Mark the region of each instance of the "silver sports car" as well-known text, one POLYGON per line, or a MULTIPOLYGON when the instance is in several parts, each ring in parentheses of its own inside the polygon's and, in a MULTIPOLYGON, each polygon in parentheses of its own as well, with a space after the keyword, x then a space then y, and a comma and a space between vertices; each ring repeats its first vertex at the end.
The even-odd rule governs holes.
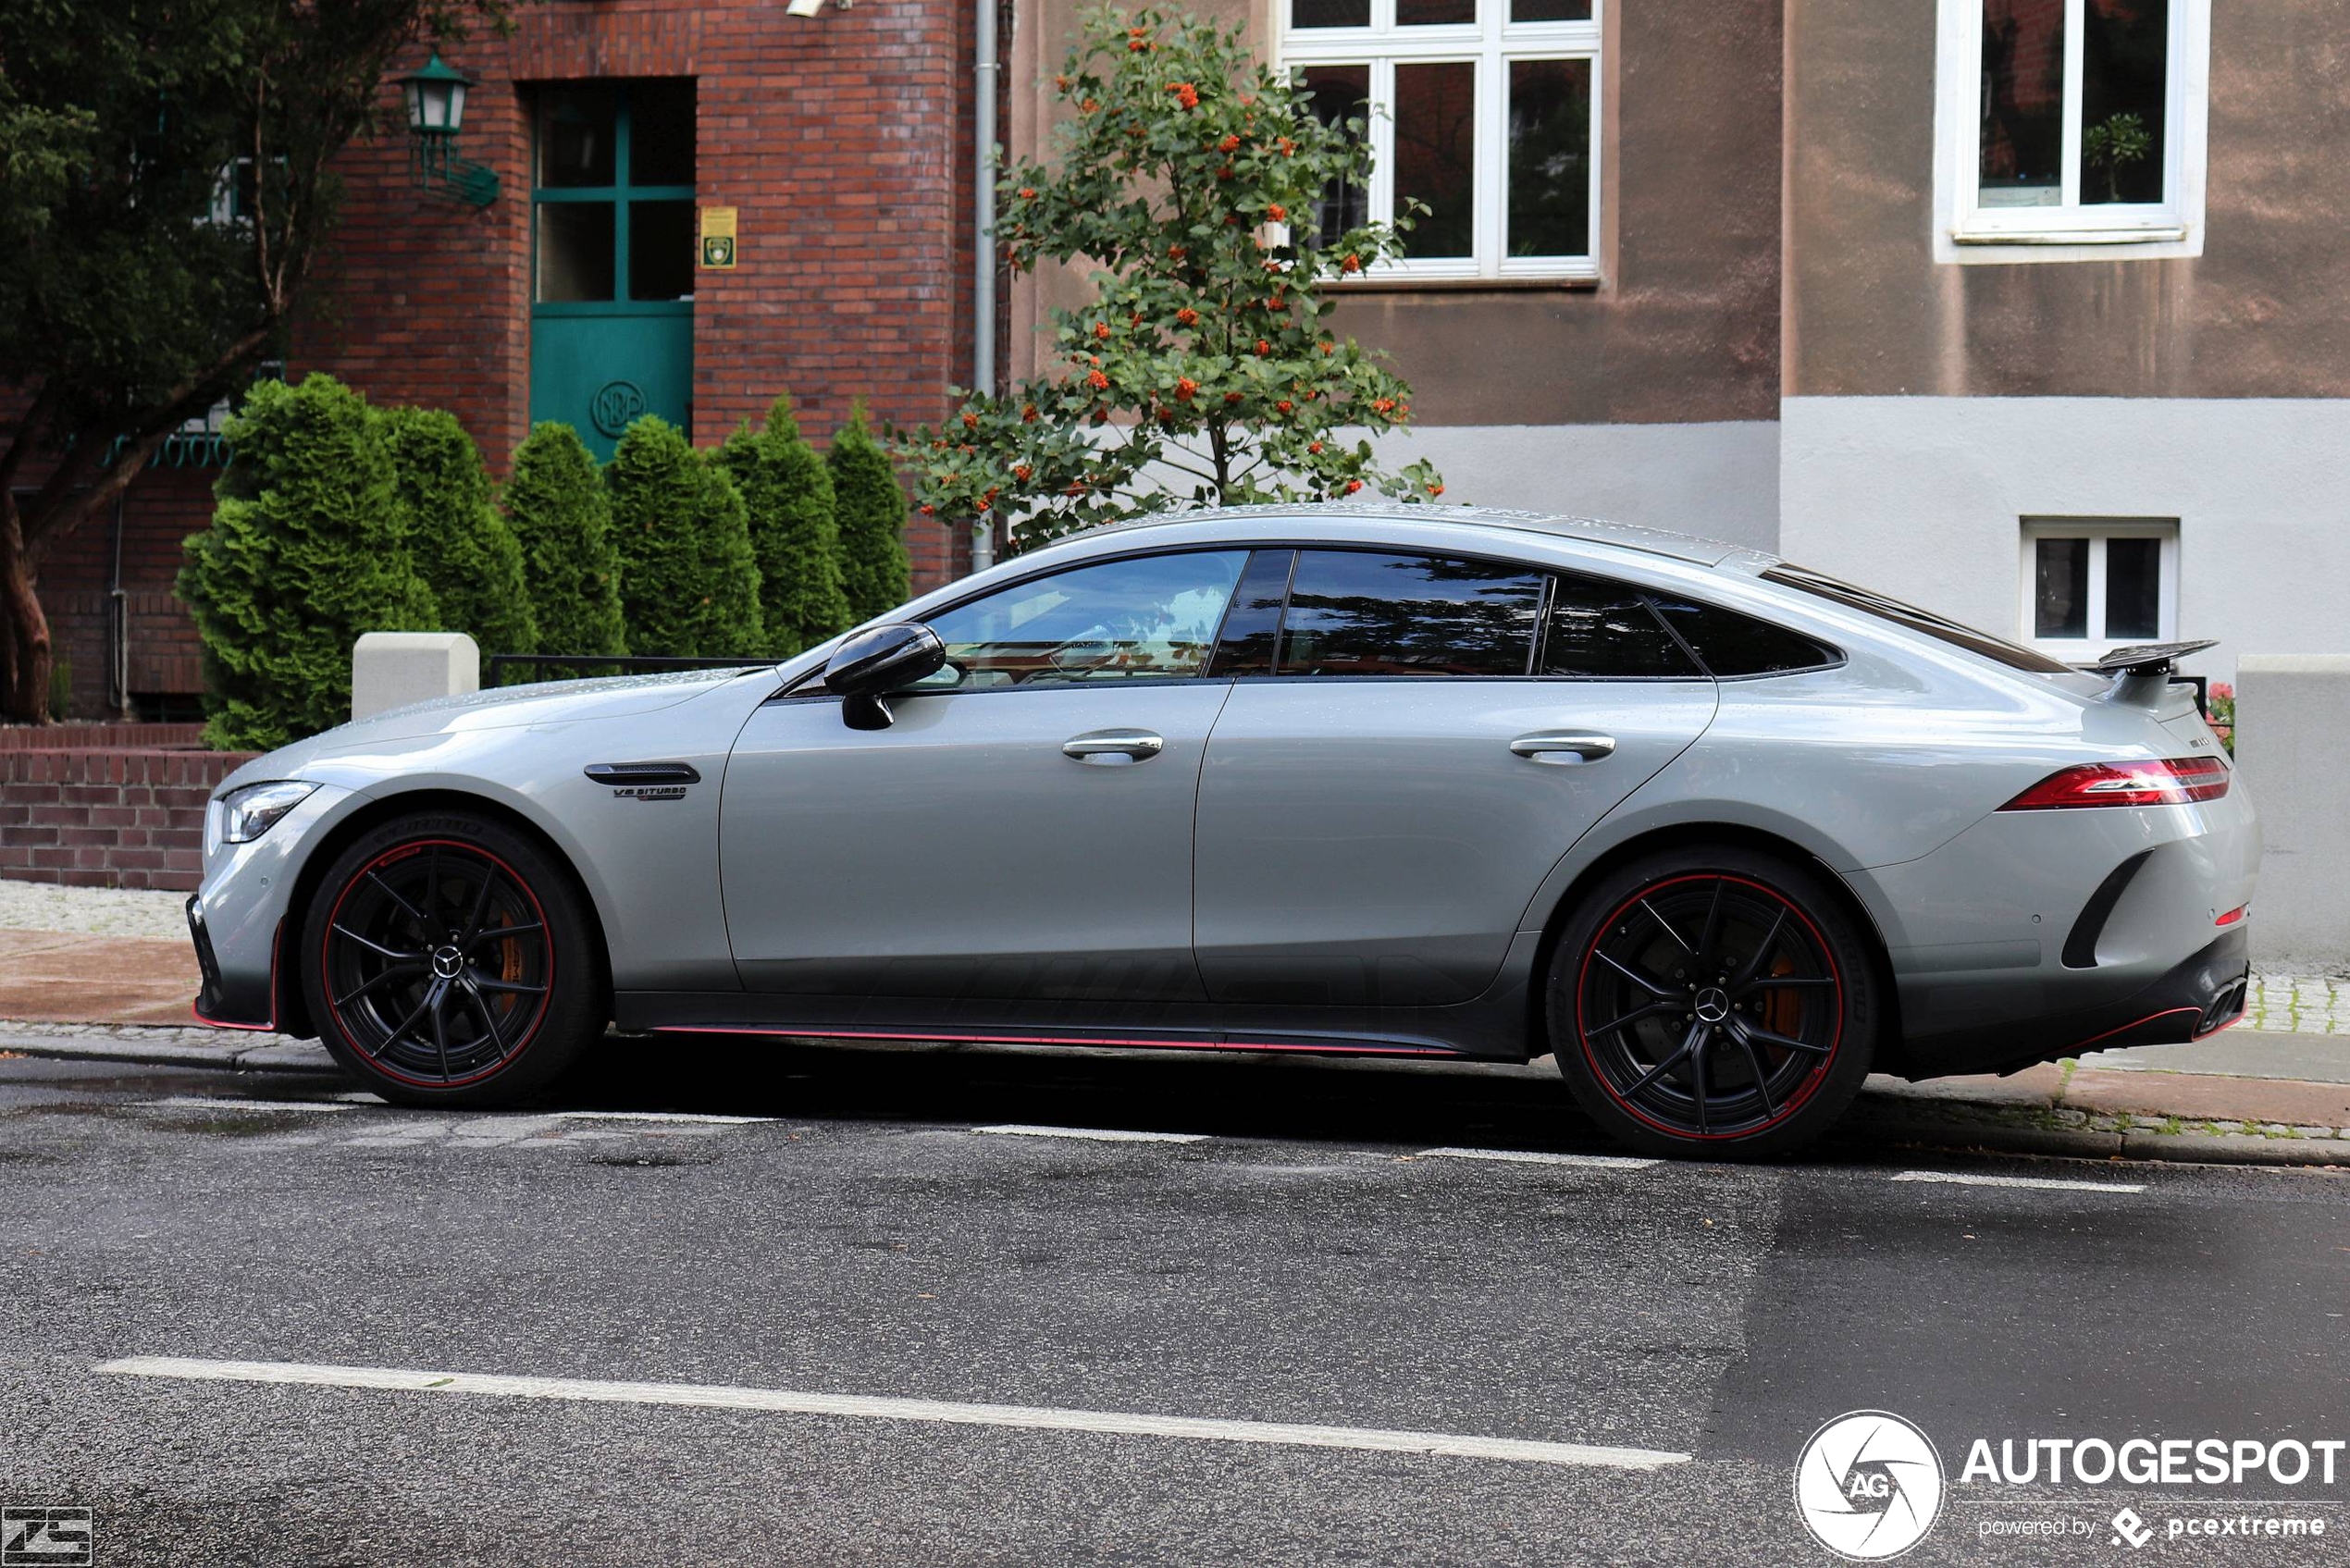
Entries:
POLYGON ((402 1103, 487 1105, 541 1088, 604 1031, 964 1041, 1519 1060, 1552 1054, 1582 1105, 1611 1133, 1650 1151, 1748 1153, 1789 1147, 1834 1120, 1872 1069, 1916 1077, 2011 1069, 2097 1046, 2192 1041, 2240 1015, 2258 839, 2253 810, 2172 661, 2194 644, 2121 649, 2086 671, 1760 553, 1705 540, 1566 517, 1423 506, 1256 509, 1172 514, 1096 530, 1005 562, 777 667, 526 686, 423 704, 339 728, 244 765, 211 801, 203 889, 188 904, 211 1022, 315 1035, 366 1085, 402 1103))

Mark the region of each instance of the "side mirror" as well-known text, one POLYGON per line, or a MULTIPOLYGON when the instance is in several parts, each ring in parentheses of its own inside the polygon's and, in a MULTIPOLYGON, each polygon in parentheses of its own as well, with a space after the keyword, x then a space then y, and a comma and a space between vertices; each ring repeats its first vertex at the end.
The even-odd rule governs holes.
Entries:
POLYGON ((888 727, 893 718, 883 698, 909 686, 941 669, 946 661, 944 645, 931 629, 920 623, 884 623, 866 629, 845 640, 827 662, 823 678, 826 689, 843 698, 843 720, 851 729, 876 730, 888 727))

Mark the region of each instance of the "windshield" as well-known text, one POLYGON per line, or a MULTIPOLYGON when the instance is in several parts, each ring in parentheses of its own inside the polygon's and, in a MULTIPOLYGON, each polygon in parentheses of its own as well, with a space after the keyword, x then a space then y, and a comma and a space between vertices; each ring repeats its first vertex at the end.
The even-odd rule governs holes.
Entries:
POLYGON ((1821 597, 1992 659, 2015 669, 2040 673, 2072 673, 2073 668, 2043 653, 1877 593, 1791 563, 1783 562, 1763 571, 1762 577, 1821 597))

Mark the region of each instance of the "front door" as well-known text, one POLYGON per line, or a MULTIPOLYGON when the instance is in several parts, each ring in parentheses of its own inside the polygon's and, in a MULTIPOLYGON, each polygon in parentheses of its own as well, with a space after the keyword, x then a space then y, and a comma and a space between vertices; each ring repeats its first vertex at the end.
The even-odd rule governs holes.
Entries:
MULTIPOLYGON (((1715 689, 1639 596, 1617 586, 1505 564, 1365 550, 1297 550, 1278 632, 1253 648, 1227 637, 1238 680, 1211 740, 1196 818, 1196 949, 1209 997, 1219 1002, 1345 1006, 1442 1006, 1470 1000, 1492 983, 1536 891, 1562 855, 1596 821, 1697 738, 1715 712, 1715 689)), ((1261 596, 1244 589, 1241 611, 1266 613, 1284 598, 1278 583, 1261 596)))
POLYGON ((566 423, 604 460, 635 417, 651 413, 691 431, 695 207, 695 85, 689 79, 551 84, 539 94, 535 165, 531 418, 566 423))
POLYGON ((792 695, 761 707, 737 741, 723 786, 721 858, 728 930, 747 991, 872 997, 977 997, 1110 1002, 1201 999, 1191 939, 1193 818, 1201 759, 1231 684, 1206 678, 1206 661, 1246 552, 1191 551, 1099 562, 1014 585, 932 618, 950 662, 921 690, 889 699, 895 722, 878 732, 847 728, 836 698, 792 695))

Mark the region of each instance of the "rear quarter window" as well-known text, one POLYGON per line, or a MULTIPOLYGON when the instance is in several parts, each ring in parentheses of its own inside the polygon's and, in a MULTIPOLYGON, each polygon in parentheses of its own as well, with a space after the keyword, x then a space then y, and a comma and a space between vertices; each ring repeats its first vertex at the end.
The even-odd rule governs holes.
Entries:
POLYGON ((1716 679, 1786 673, 1830 667, 1842 661, 1842 654, 1802 634, 1749 615, 1713 605, 1655 594, 1651 599, 1660 615, 1716 679))

